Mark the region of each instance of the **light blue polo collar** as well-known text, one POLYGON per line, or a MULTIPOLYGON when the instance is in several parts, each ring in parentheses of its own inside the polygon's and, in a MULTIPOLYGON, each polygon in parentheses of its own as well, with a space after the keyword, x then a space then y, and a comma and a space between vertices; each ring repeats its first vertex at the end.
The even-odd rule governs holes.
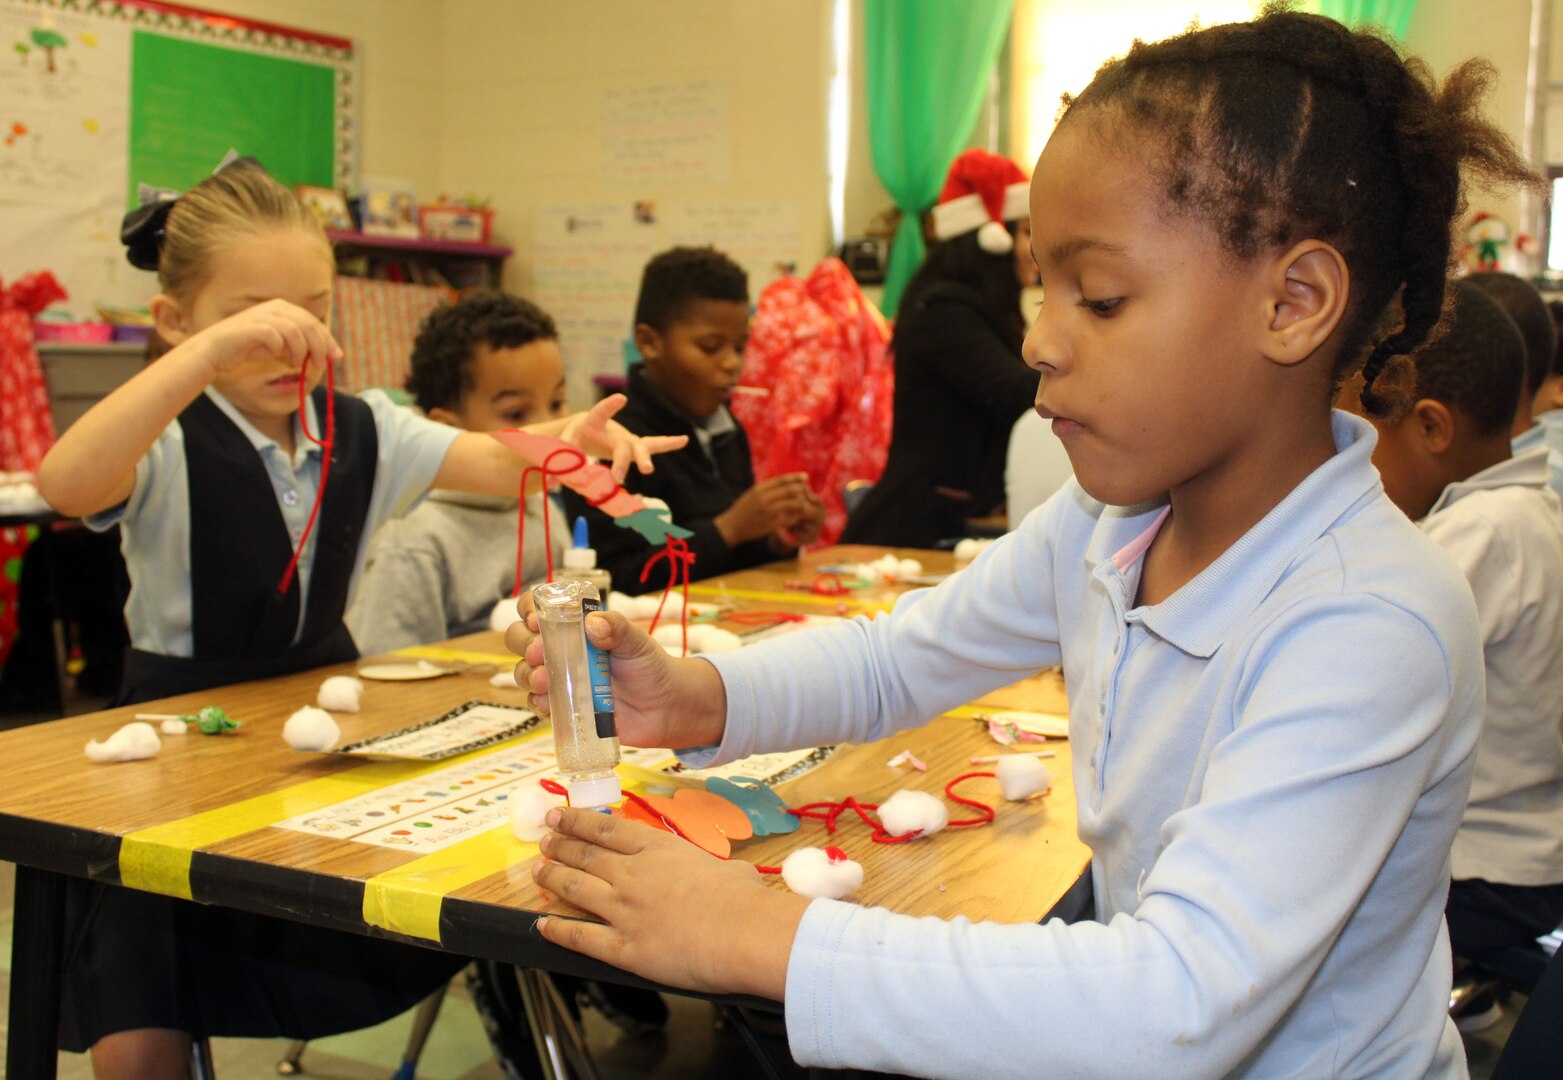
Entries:
MULTIPOLYGON (((1237 624, 1254 612, 1302 553, 1365 500, 1382 491, 1379 476, 1370 459, 1377 434, 1368 422, 1337 410, 1330 416, 1337 453, 1307 477, 1284 499, 1205 570, 1163 602, 1140 610, 1139 617, 1146 627, 1185 653, 1202 658, 1213 656, 1237 624)), ((1098 575, 1125 574, 1134 567, 1115 567, 1112 560, 1156 523, 1166 504, 1106 511, 1087 550, 1087 560, 1098 575)), ((1135 563, 1143 554, 1143 547, 1131 557, 1135 563)))

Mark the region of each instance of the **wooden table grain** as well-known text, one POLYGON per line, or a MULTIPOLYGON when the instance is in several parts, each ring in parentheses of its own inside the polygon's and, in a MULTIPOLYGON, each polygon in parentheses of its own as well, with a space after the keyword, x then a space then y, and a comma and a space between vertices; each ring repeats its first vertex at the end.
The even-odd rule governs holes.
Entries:
MULTIPOLYGON (((294 751, 280 737, 287 716, 313 699, 323 677, 355 672, 362 661, 0 733, 0 758, 7 762, 7 783, 0 786, 0 857, 19 864, 13 986, 58 985, 58 927, 48 917, 70 879, 119 883, 125 837, 187 819, 224 822, 236 804, 251 811, 222 838, 199 846, 188 858, 188 889, 192 899, 377 936, 432 942, 391 933, 364 921, 364 883, 418 857, 399 850, 254 824, 290 818, 290 794, 312 781, 366 768, 359 759, 294 751), (82 751, 89 738, 104 738, 139 712, 186 713, 218 703, 244 726, 234 734, 166 736, 157 758, 118 765, 91 764, 82 751), (37 971, 39 964, 53 964, 52 980, 37 971)), ((945 831, 923 842, 873 845, 866 828, 847 817, 830 841, 821 823, 808 821, 796 833, 735 843, 734 856, 774 865, 797 847, 837 843, 865 865, 865 882, 855 900, 909 914, 1025 922, 1045 917, 1080 877, 1090 857, 1076 835, 1068 743, 1051 743, 1052 795, 1029 803, 1004 803, 992 778, 966 780, 959 791, 997 806, 992 826, 945 831)), ((542 968, 635 981, 548 944, 530 931, 539 914, 572 910, 539 894, 528 870, 537 848, 511 839, 493 871, 448 892, 439 905, 439 948, 542 968)), ((940 793, 948 779, 978 769, 968 758, 1000 751, 967 709, 877 743, 840 748, 826 763, 776 789, 789 805, 848 796, 875 803, 904 786, 940 793), (928 764, 927 774, 887 764, 902 749, 928 764)), ((336 714, 344 743, 405 727, 472 700, 523 705, 522 692, 491 687, 489 677, 505 662, 501 634, 481 633, 440 644, 434 652, 458 672, 425 681, 369 683, 359 714, 336 714)), ((884 549, 838 549, 697 584, 691 599, 721 599, 731 609, 836 614, 840 602, 789 588, 789 582, 812 580, 821 566, 875 557, 884 549)), ((10 1075, 42 1075, 40 1062, 53 1062, 55 1024, 36 1014, 38 994, 12 994, 10 1075)), ((1056 673, 1043 673, 974 704, 1065 712, 1064 688, 1056 673)), ((890 606, 905 586, 853 590, 846 611, 871 614, 890 606)), ((407 765, 373 765, 364 782, 372 786, 405 778, 407 765)), ((954 569, 947 553, 907 552, 933 573, 954 569)))

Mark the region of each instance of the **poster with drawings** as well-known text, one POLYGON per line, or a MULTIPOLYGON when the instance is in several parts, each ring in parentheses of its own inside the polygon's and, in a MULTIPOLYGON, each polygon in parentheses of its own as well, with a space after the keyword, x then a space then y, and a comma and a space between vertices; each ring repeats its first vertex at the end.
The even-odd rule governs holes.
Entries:
POLYGON ((127 265, 118 239, 128 152, 128 107, 125 93, 130 71, 130 28, 125 22, 13 0, 0 0, 0 233, 6 240, 0 278, 10 279, 32 270, 51 269, 72 290, 72 307, 87 315, 94 300, 144 303, 152 277, 127 265))
POLYGON ((781 273, 782 266, 798 266, 803 256, 798 202, 790 199, 673 199, 665 198, 564 204, 540 207, 534 218, 531 269, 533 298, 552 315, 559 327, 571 401, 581 406, 595 399, 593 375, 620 375, 625 371, 627 345, 632 335, 634 306, 643 267, 652 256, 672 246, 714 246, 734 259, 748 274, 751 300, 781 273))
POLYGON ((522 783, 533 783, 558 771, 550 730, 471 761, 459 763, 279 823, 274 827, 320 836, 412 851, 421 854, 432 852, 498 827, 508 827, 510 794, 522 783))

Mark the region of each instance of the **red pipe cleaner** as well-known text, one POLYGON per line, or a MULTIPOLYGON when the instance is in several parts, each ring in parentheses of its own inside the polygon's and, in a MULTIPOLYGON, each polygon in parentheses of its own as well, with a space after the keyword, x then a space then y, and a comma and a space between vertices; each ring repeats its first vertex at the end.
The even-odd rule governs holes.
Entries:
POLYGON ((647 561, 640 574, 639 581, 644 584, 656 563, 664 559, 668 561, 670 572, 669 579, 650 625, 650 632, 654 633, 668 597, 682 570, 683 604, 681 615, 682 645, 683 655, 688 656, 688 628, 689 610, 688 597, 690 578, 690 568, 696 560, 696 556, 682 538, 667 536, 663 550, 647 561))
POLYGON ((534 473, 539 476, 542 498, 544 502, 542 513, 545 549, 546 582, 554 581, 551 538, 551 515, 547 506, 549 477, 565 475, 584 465, 586 458, 582 451, 569 447, 563 447, 550 453, 541 466, 530 466, 522 471, 518 497, 518 539, 516 555, 515 581, 511 595, 518 598, 523 588, 523 574, 527 485, 529 479, 534 473), (553 462, 562 455, 572 462, 563 468, 556 468, 553 462))
POLYGON ((309 517, 278 586, 279 593, 286 594, 289 590, 304 549, 311 535, 323 502, 334 451, 335 413, 334 367, 329 360, 325 360, 326 404, 326 416, 324 438, 318 438, 309 429, 306 409, 308 356, 306 358, 299 374, 299 416, 301 430, 307 439, 322 449, 320 477, 314 502, 309 517))

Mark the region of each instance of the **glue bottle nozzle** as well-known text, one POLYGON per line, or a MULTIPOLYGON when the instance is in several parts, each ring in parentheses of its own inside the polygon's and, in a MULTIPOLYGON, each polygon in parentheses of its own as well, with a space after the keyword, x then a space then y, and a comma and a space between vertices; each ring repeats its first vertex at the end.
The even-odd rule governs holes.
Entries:
POLYGON ((585 516, 576 516, 573 527, 572 546, 579 548, 590 547, 589 536, 585 516))

